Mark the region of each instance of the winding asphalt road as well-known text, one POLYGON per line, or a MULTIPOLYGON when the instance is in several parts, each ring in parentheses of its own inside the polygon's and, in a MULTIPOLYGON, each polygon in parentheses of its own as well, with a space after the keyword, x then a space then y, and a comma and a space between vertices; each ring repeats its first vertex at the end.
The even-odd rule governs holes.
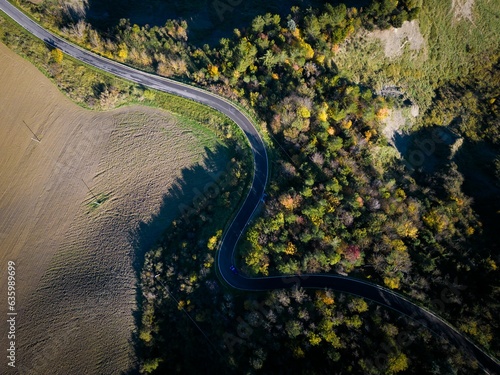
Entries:
POLYGON ((253 123, 244 113, 228 100, 198 88, 140 71, 99 56, 74 45, 56 36, 44 29, 5 0, 0 0, 0 9, 29 32, 69 55, 87 64, 138 84, 193 100, 218 110, 233 120, 246 135, 254 156, 254 173, 250 190, 243 204, 224 235, 217 257, 218 270, 220 275, 228 285, 237 289, 251 291, 261 291, 288 288, 295 286, 319 289, 329 288, 334 290, 359 296, 390 308, 419 322, 437 334, 443 337, 478 361, 482 369, 489 374, 500 374, 500 363, 432 312, 413 303, 401 295, 378 285, 347 277, 332 275, 304 275, 257 278, 248 278, 230 269, 234 261, 234 251, 241 235, 261 202, 268 179, 268 160, 265 145, 253 123))

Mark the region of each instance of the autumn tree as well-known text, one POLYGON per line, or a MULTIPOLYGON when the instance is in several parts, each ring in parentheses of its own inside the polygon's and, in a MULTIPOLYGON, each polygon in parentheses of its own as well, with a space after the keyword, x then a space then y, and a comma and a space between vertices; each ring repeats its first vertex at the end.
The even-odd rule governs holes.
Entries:
POLYGON ((51 50, 50 55, 51 53, 51 58, 55 63, 60 64, 62 61, 64 56, 62 51, 60 49, 56 48, 55 48, 51 50))

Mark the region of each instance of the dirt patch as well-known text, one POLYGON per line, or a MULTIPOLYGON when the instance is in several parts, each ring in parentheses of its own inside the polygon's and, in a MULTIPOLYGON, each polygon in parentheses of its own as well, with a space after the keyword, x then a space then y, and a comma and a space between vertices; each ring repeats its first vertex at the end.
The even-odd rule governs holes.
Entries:
POLYGON ((389 142, 393 144, 393 139, 396 132, 400 131, 406 124, 406 120, 401 110, 391 110, 391 111, 387 118, 384 120, 385 126, 382 131, 382 133, 389 142))
POLYGON ((420 31, 418 20, 413 20, 409 22, 406 20, 400 28, 393 28, 386 30, 378 30, 371 33, 370 37, 380 40, 384 48, 384 53, 387 58, 395 58, 400 56, 403 54, 404 48, 408 44, 410 51, 419 51, 423 49, 425 45, 425 40, 420 31))
POLYGON ((467 20, 473 23, 473 8, 476 0, 452 0, 451 11, 453 12, 453 16, 455 21, 467 20))
MULTIPOLYGON (((166 196, 177 178, 182 178, 181 171, 202 161, 207 152, 204 147, 216 144, 211 134, 197 134, 166 112, 140 107, 131 107, 103 113, 97 113, 81 109, 69 101, 35 68, 0 44, 0 56, 2 87, 0 96, 0 267, 4 267, 9 259, 16 262, 18 293, 18 371, 23 374, 122 373, 131 369, 135 360, 132 341, 136 303, 136 276, 133 264, 137 249, 134 236, 141 223, 148 223, 158 214, 166 196), (89 204, 102 194, 109 198, 95 209, 89 204)), ((162 215, 148 231, 147 239, 141 246, 152 244, 168 223, 179 214, 178 204, 162 209, 162 215)), ((210 179, 188 181, 194 192, 181 197, 189 201, 210 179)), ((6 296, 6 281, 4 277, 0 281, 0 293, 6 296)), ((219 155, 215 168, 226 163, 226 155, 219 155)), ((0 336, 4 341, 6 324, 0 327, 0 336)), ((6 314, 3 304, 0 313, 6 314)))
POLYGON ((389 142, 391 144, 394 146, 395 144, 394 140, 397 134, 401 134, 402 132, 406 130, 414 124, 414 120, 419 114, 419 107, 415 104, 408 107, 396 109, 392 109, 387 117, 383 121, 385 125, 382 131, 382 133, 389 142))

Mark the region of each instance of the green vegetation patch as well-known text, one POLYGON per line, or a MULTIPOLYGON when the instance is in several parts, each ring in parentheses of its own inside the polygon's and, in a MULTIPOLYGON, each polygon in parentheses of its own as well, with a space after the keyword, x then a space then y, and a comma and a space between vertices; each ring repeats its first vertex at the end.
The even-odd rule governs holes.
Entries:
POLYGON ((412 23, 412 32, 399 40, 394 31, 368 33, 364 31, 346 41, 341 47, 335 58, 341 75, 352 81, 368 84, 379 92, 385 88, 398 88, 420 106, 423 112, 432 103, 435 89, 444 83, 466 76, 479 74, 485 62, 494 61, 498 51, 498 42, 500 38, 500 3, 493 1, 471 1, 471 18, 462 18, 457 14, 463 1, 448 1, 428 0, 422 5, 418 18, 412 23), (386 44, 393 44, 393 49, 400 51, 393 56, 386 56, 386 44), (421 38, 418 49, 412 49, 412 43, 421 38))
POLYGON ((87 205, 89 208, 90 212, 98 208, 105 202, 110 198, 110 195, 108 194, 102 193, 95 196, 94 195, 92 199, 87 205))

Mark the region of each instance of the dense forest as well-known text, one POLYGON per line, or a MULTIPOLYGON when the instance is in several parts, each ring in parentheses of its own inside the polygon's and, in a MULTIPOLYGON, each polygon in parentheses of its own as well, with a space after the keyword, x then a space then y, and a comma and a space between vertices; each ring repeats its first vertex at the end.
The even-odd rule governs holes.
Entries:
MULTIPOLYGON (((85 17, 85 6, 47 1, 39 5, 22 3, 54 30, 101 55, 165 76, 196 84, 242 104, 259 122, 272 154, 272 176, 265 205, 240 244, 238 266, 247 275, 298 274, 328 272, 365 278, 404 294, 438 313, 496 356, 500 354, 498 337, 499 295, 499 251, 495 228, 500 210, 500 172, 499 145, 500 48, 483 53, 481 61, 459 77, 436 80, 430 88, 433 96, 417 118, 406 154, 400 155, 382 132, 391 113, 419 101, 418 97, 383 94, 368 82, 349 80, 336 63, 338 54, 359 33, 401 27, 407 20, 418 19, 424 5, 420 0, 374 0, 364 7, 326 4, 320 7, 292 7, 287 17, 267 13, 257 17, 215 45, 191 45, 186 20, 170 20, 163 26, 140 26, 124 19, 104 30, 95 28, 85 17), (416 151, 432 156, 426 164, 411 163, 416 151)), ((325 291, 302 290, 299 283, 289 290, 250 295, 233 291, 218 282, 213 261, 223 229, 222 219, 207 223, 207 217, 227 216, 231 191, 245 172, 239 163, 221 184, 221 192, 209 203, 189 210, 169 227, 160 245, 147 254, 141 276, 142 316, 137 347, 143 373, 188 372, 288 373, 291 367, 299 373, 479 373, 478 366, 456 349, 412 321, 358 298, 325 291)))

